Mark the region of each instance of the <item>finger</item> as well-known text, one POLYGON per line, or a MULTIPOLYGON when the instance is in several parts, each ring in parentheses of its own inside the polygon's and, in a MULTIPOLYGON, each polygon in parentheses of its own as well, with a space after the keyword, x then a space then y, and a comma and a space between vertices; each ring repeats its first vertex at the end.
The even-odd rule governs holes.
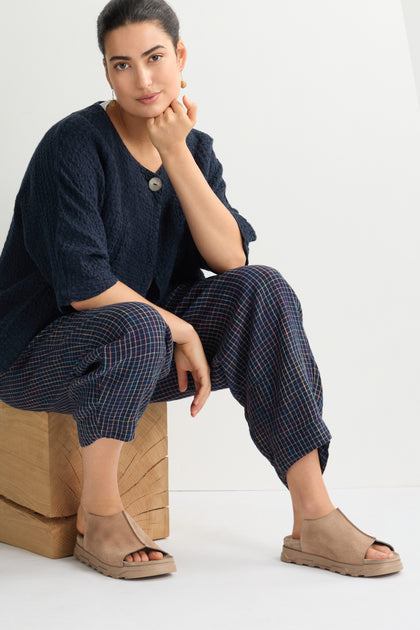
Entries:
POLYGON ((177 374, 178 384, 180 392, 185 392, 188 386, 188 375, 186 371, 181 369, 177 367, 177 374))
POLYGON ((161 114, 163 119, 168 122, 174 119, 175 113, 170 104, 162 114, 161 114))
POLYGON ((156 117, 146 119, 146 124, 148 125, 148 129, 150 132, 154 130, 159 130, 163 120, 164 120, 163 115, 164 117, 163 112, 156 117))
POLYGON ((184 104, 187 109, 187 114, 193 124, 195 125, 197 121, 197 115, 198 105, 184 95, 183 100, 184 104))
POLYGON ((205 374, 200 378, 196 375, 194 379, 194 372, 193 375, 194 383, 196 392, 193 401, 191 405, 191 414, 194 418, 203 407, 207 400, 211 392, 211 385, 209 375, 205 374))
POLYGON ((185 109, 181 102, 176 99, 175 99, 171 102, 170 106, 174 112, 184 112, 185 114, 185 109))
MULTIPOLYGON (((165 111, 164 114, 167 119, 175 119, 180 114, 180 110, 178 109, 176 105, 177 101, 172 101, 168 107, 165 111)), ((179 102, 178 105, 180 105, 179 102)))
POLYGON ((191 416, 194 418, 203 408, 210 394, 210 390, 205 392, 201 390, 196 393, 196 394, 190 408, 191 416))

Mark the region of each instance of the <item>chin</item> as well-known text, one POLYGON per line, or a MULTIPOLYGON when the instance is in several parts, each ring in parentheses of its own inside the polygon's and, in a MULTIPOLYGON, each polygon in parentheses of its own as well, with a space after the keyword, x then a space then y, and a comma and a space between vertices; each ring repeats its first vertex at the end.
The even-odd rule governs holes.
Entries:
POLYGON ((151 118, 155 118, 162 114, 166 110, 170 103, 164 105, 156 103, 156 104, 145 107, 139 104, 139 108, 136 108, 136 111, 132 113, 137 116, 140 116, 147 119, 151 118))

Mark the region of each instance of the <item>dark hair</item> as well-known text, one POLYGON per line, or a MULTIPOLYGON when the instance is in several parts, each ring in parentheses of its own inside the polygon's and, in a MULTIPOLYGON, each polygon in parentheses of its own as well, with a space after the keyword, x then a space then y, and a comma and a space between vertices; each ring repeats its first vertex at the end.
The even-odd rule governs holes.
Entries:
POLYGON ((99 16, 97 22, 97 31, 99 48, 105 57, 105 38, 107 33, 122 26, 132 23, 138 23, 148 21, 154 21, 159 22, 160 27, 171 37, 175 50, 179 39, 179 21, 173 9, 163 0, 112 0, 104 7, 99 16))

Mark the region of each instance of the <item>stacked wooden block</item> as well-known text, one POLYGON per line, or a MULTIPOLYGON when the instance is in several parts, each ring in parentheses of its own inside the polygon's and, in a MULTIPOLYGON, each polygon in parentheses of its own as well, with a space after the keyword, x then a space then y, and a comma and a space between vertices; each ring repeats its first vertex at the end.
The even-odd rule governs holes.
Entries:
MULTIPOLYGON (((55 413, 24 411, 12 408, 0 400, 0 541, 52 558, 58 558, 72 555, 76 536, 76 514, 80 500, 82 479, 82 462, 76 423, 72 416, 55 413)), ((155 403, 150 405, 138 423, 134 440, 123 445, 119 462, 118 477, 119 488, 124 507, 152 539, 166 538, 169 534, 167 432, 166 403, 155 403)))

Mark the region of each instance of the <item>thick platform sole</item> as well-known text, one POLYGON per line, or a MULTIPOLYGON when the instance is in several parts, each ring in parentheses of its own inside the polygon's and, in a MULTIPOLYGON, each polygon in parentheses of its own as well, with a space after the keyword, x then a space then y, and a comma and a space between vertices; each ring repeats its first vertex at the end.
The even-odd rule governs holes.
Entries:
POLYGON ((355 565, 343 563, 332 560, 319 556, 309 554, 283 546, 281 557, 281 561, 323 569, 354 577, 374 577, 394 573, 402 570, 403 566, 401 561, 399 555, 394 552, 393 558, 383 560, 365 559, 363 565, 355 565))
POLYGON ((159 560, 150 560, 146 562, 124 562, 122 567, 118 567, 106 564, 85 550, 82 545, 76 542, 73 554, 77 559, 103 574, 110 577, 122 579, 130 579, 151 577, 176 572, 176 565, 173 557, 169 555, 159 560))

